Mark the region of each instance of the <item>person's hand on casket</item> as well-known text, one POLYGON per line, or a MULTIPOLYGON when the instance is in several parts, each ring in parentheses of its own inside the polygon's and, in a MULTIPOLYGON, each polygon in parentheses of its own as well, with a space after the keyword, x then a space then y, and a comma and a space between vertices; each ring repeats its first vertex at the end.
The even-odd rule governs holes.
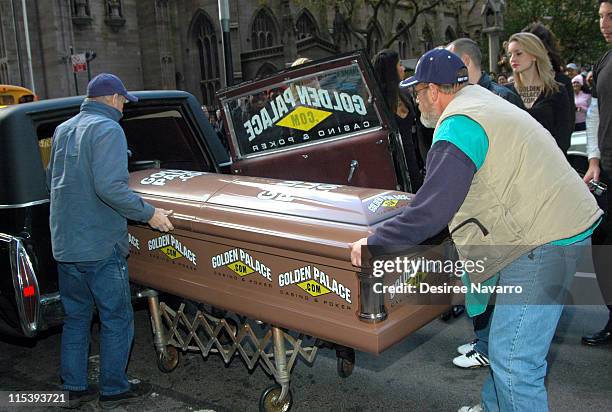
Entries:
POLYGON ((362 259, 361 254, 362 250, 362 246, 367 246, 367 238, 363 238, 351 244, 350 243, 351 251, 351 261, 354 266, 361 267, 361 261, 362 259))
POLYGON ((172 224, 168 218, 173 212, 172 210, 165 210, 160 208, 156 208, 154 213, 152 217, 148 222, 148 223, 152 228, 163 232, 167 232, 174 229, 172 224))

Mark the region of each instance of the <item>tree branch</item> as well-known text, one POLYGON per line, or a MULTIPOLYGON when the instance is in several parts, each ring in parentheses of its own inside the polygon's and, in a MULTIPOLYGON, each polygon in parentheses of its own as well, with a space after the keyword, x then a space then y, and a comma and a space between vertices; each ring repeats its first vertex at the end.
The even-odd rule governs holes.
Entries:
POLYGON ((386 48, 390 47, 396 40, 407 32, 416 22, 418 16, 433 9, 444 2, 446 0, 436 0, 432 1, 429 5, 421 9, 418 4, 416 0, 409 0, 410 3, 412 3, 414 9, 414 13, 411 20, 399 31, 386 42, 383 47, 386 48))

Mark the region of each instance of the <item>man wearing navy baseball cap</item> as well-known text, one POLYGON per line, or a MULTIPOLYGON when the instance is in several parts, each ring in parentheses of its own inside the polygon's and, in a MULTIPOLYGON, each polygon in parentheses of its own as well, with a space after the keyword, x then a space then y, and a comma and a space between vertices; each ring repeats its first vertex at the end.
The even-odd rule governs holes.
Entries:
MULTIPOLYGON (((460 58, 444 49, 438 48, 430 51, 421 57, 417 63, 414 75, 400 82, 400 88, 413 88, 413 95, 416 101, 423 90, 427 90, 429 86, 422 87, 417 90, 416 86, 420 83, 427 84, 436 84, 438 89, 446 91, 449 96, 453 95, 453 90, 457 90, 463 86, 468 80, 468 73, 467 68, 460 58)), ((435 128, 437 120, 437 117, 430 111, 426 112, 421 112, 421 120, 426 127, 435 128)), ((422 106, 419 100, 419 109, 422 106)))
POLYGON ((122 103, 112 105, 122 112, 124 102, 137 102, 138 98, 128 92, 123 83, 117 76, 107 73, 103 73, 96 76, 88 83, 87 90, 87 98, 100 98, 105 97, 108 99, 101 99, 106 101, 109 103, 122 103), (122 96, 125 99, 121 99, 122 96))
MULTIPOLYGON (((589 190, 568 163, 549 132, 525 111, 478 85, 468 84, 468 71, 458 56, 445 49, 434 49, 422 56, 417 64, 415 75, 400 83, 400 87, 411 89, 419 106, 423 124, 435 128, 432 146, 427 156, 425 181, 408 208, 376 229, 375 234, 351 244, 351 261, 356 266, 361 266, 362 245, 386 246, 390 251, 417 245, 438 233, 447 225, 459 255, 459 262, 472 262, 477 266, 465 276, 470 292, 482 286, 492 287, 497 293, 489 334, 489 354, 491 373, 482 390, 480 404, 461 408, 460 412, 527 410, 548 411, 547 394, 545 386, 546 358, 561 312, 566 290, 574 274, 577 259, 583 247, 590 245, 590 237, 602 214, 589 190)), ((485 294, 482 300, 466 301, 468 312, 472 317, 486 310, 489 296, 485 294)))
POLYGON ((53 254, 58 264, 59 288, 65 313, 61 344, 61 376, 64 390, 69 391, 69 406, 75 408, 98 397, 98 389, 88 384, 88 362, 90 327, 93 311, 96 306, 102 326, 100 332, 100 352, 99 401, 101 408, 107 409, 142 398, 150 392, 151 386, 145 382, 135 384, 128 381, 126 372, 134 331, 130 289, 126 258, 129 253, 127 219, 148 223, 153 228, 165 232, 174 229, 167 216, 172 212, 154 208, 128 187, 127 146, 125 134, 119 123, 125 102, 139 100, 129 93, 119 78, 114 75, 105 73, 92 78, 87 89, 87 97, 81 106, 80 113, 58 126, 53 137, 51 158, 47 171, 47 182, 50 192, 50 224, 53 254))

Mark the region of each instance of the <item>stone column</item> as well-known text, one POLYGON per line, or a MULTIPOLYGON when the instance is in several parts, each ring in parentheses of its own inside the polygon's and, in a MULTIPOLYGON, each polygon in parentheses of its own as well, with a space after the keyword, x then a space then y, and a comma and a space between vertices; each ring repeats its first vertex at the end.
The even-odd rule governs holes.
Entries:
POLYGON ((297 55, 297 29, 292 14, 289 0, 282 0, 282 11, 283 13, 281 21, 283 26, 282 35, 283 51, 285 63, 290 63, 296 59, 297 55))
POLYGON ((487 34, 488 40, 489 62, 489 72, 493 72, 497 73, 498 67, 497 63, 499 50, 500 46, 500 36, 502 31, 497 28, 492 28, 483 30, 483 32, 487 34))

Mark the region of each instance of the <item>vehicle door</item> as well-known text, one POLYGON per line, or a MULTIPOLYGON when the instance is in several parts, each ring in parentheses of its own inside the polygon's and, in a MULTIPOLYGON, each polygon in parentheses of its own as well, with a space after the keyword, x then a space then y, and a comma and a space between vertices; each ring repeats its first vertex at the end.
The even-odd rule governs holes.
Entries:
POLYGON ((361 54, 350 54, 296 67, 259 81, 252 82, 221 92, 219 96, 229 134, 229 142, 232 159, 232 173, 290 180, 307 181, 369 187, 406 190, 409 186, 405 170, 405 161, 400 139, 388 119, 368 62, 361 54))

